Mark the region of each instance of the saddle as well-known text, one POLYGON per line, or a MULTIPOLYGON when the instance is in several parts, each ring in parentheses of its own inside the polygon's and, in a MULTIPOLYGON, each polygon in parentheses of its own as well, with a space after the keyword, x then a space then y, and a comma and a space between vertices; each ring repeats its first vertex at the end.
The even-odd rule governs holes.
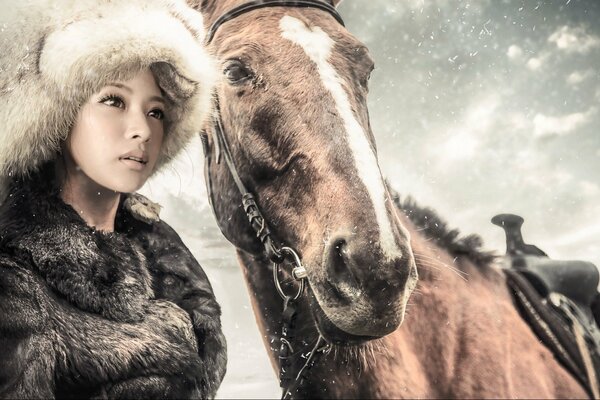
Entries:
POLYGON ((518 310, 539 338, 553 353, 558 360, 586 389, 590 398, 600 398, 600 330, 597 321, 600 321, 600 295, 597 290, 600 274, 593 263, 582 261, 566 261, 550 259, 547 254, 536 246, 524 243, 521 232, 523 218, 512 214, 499 214, 492 219, 492 223, 503 228, 506 235, 507 250, 506 254, 507 264, 504 271, 518 310))

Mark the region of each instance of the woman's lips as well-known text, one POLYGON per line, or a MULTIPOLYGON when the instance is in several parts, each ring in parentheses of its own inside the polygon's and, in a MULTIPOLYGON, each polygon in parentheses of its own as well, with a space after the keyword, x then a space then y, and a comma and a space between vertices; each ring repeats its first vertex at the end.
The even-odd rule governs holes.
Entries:
POLYGON ((127 152, 119 157, 119 160, 129 167, 128 168, 139 171, 144 169, 148 162, 148 158, 147 153, 139 149, 138 149, 127 152))
POLYGON ((146 166, 147 162, 142 161, 138 159, 126 158, 120 158, 119 161, 126 165, 129 168, 133 170, 139 171, 143 170, 146 166))

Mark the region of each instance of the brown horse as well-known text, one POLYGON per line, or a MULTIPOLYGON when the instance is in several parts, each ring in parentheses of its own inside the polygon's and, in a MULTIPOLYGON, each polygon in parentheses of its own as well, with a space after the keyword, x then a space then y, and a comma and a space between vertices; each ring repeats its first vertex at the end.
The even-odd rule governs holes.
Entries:
MULTIPOLYGON (((223 130, 241 182, 253 192, 278 245, 291 245, 301 256, 307 271, 308 290, 297 302, 296 330, 291 338, 292 370, 298 372, 311 348, 322 336, 334 349, 321 355, 300 384, 291 388, 293 397, 371 398, 464 397, 468 398, 587 397, 586 392, 535 337, 516 311, 503 274, 475 251, 452 246, 452 239, 443 247, 440 228, 433 233, 414 224, 395 204, 383 180, 376 159, 377 152, 366 105, 367 85, 373 62, 366 47, 353 37, 326 9, 291 5, 261 8, 237 14, 219 26, 210 45, 222 65, 223 79, 217 91, 223 130), (406 304, 417 281, 417 268, 420 277, 418 288, 406 304)), ((253 304, 255 315, 275 370, 280 370, 282 302, 273 282, 273 267, 249 223, 240 202, 240 193, 224 158, 223 144, 216 140, 216 128, 208 125, 206 174, 211 203, 223 235, 236 246, 253 304)), ((208 26, 245 0, 206 0, 197 2, 208 26)), ((427 217, 416 210, 407 214, 415 219, 427 217)))

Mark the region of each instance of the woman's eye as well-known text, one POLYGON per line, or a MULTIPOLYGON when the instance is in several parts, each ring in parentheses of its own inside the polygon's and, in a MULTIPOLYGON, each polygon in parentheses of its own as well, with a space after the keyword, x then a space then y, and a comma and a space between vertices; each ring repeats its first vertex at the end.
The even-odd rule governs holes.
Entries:
POLYGON ((148 116, 155 118, 159 120, 163 120, 165 116, 165 114, 163 110, 159 109, 152 109, 148 114, 148 116))
POLYGON ((100 103, 102 103, 108 106, 122 108, 124 108, 125 104, 123 100, 119 96, 113 95, 107 95, 100 100, 100 103))
POLYGON ((232 83, 237 84, 242 83, 252 78, 252 72, 243 65, 240 61, 235 60, 229 62, 225 67, 223 72, 226 78, 232 83))

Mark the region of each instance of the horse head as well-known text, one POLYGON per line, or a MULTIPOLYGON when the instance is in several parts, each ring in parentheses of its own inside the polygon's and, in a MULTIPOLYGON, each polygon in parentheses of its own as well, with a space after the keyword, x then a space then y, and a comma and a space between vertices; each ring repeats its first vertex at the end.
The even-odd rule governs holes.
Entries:
MULTIPOLYGON (((340 343, 354 343, 383 336, 395 330, 402 323, 408 298, 416 283, 417 274, 408 234, 397 215, 377 162, 377 147, 370 125, 367 106, 368 80, 374 65, 367 48, 344 28, 331 14, 319 8, 269 7, 246 12, 220 25, 211 43, 211 48, 219 60, 223 75, 217 93, 223 130, 241 180, 253 193, 277 241, 293 247, 301 256, 308 274, 310 310, 319 332, 327 339, 340 343)), ((212 206, 223 234, 241 251, 259 256, 263 249, 249 225, 240 203, 240 195, 224 162, 219 162, 219 147, 214 138, 214 126, 207 127, 210 156, 206 170, 212 206)), ((208 26, 221 16, 243 1, 201 1, 201 7, 208 26)))

